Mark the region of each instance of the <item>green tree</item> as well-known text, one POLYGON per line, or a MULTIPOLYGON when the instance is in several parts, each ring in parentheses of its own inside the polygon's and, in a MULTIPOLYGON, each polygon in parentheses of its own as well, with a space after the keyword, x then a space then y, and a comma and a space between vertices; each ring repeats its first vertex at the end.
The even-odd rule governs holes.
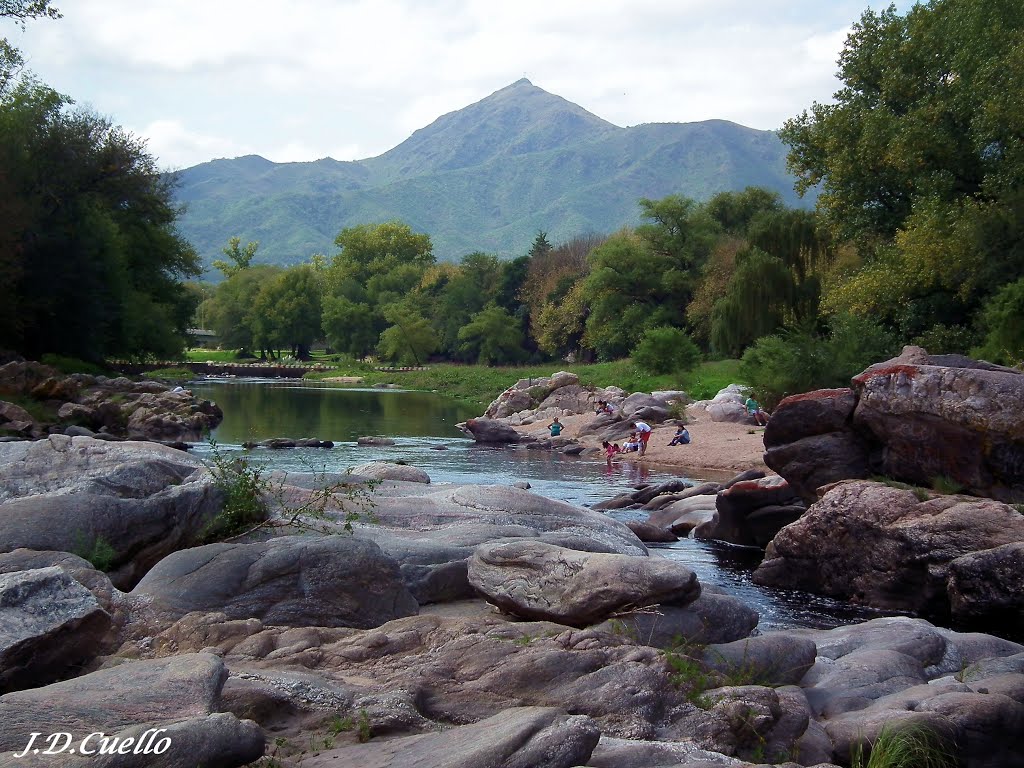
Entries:
POLYGON ((308 359, 313 342, 321 336, 321 283, 319 275, 311 265, 300 265, 283 271, 264 284, 254 300, 250 317, 255 343, 261 347, 273 349, 287 348, 297 359, 308 359))
POLYGON ((662 326, 647 329, 631 356, 634 363, 646 371, 657 374, 668 374, 692 370, 700 361, 700 350, 690 337, 681 329, 662 326))
POLYGON ((281 271, 279 267, 268 265, 257 265, 236 272, 216 286, 213 297, 204 303, 201 310, 209 320, 210 326, 217 334, 224 348, 239 349, 243 355, 262 350, 263 357, 274 345, 266 340, 266 328, 258 327, 257 300, 265 285, 273 281, 281 271))
POLYGON ((383 315, 389 326, 381 333, 377 349, 381 358, 402 365, 422 365, 439 347, 439 340, 437 334, 424 316, 407 304, 397 303, 384 308, 383 315))
POLYGON ((249 242, 242 248, 240 237, 234 236, 229 239, 228 245, 223 248, 222 252, 228 257, 228 261, 220 260, 214 260, 212 266, 222 272, 225 278, 229 278, 240 271, 249 268, 259 246, 258 242, 249 242))
POLYGON ((473 316, 468 324, 461 329, 458 334, 463 353, 484 365, 510 364, 517 362, 522 358, 523 335, 516 322, 506 310, 492 303, 473 316))
POLYGON ((340 249, 324 272, 324 308, 323 327, 333 347, 360 356, 368 352, 381 333, 391 325, 384 315, 384 307, 398 303, 411 306, 427 269, 435 263, 429 235, 414 233, 408 225, 396 220, 379 224, 367 224, 343 229, 334 242, 340 249), (363 313, 348 334, 340 318, 351 315, 355 306, 363 313), (367 339, 374 339, 369 347, 367 339))
POLYGON ((789 164, 801 190, 819 186, 818 208, 840 238, 856 241, 865 256, 865 266, 841 282, 825 303, 828 312, 846 311, 883 318, 907 337, 939 325, 959 325, 1001 284, 1024 276, 1021 190, 1024 180, 1024 102, 1018 97, 1024 84, 1024 5, 1014 0, 931 0, 900 16, 893 7, 881 12, 867 11, 854 26, 838 63, 842 85, 832 104, 818 104, 786 123, 780 135, 790 147, 789 164))
POLYGON ((1004 286, 985 306, 982 315, 982 320, 986 333, 984 344, 978 353, 986 359, 996 362, 1016 365, 1024 361, 1024 278, 1004 286))
POLYGON ((24 27, 24 22, 31 19, 43 18, 58 19, 63 16, 58 9, 52 6, 50 0, 0 0, 0 17, 13 19, 24 27))
POLYGON ((0 345, 34 358, 50 352, 97 360, 105 356, 170 356, 180 352, 196 305, 182 283, 184 278, 198 274, 198 260, 190 245, 175 232, 178 209, 173 202, 173 179, 161 173, 145 150, 145 142, 88 111, 67 109, 70 100, 24 76, 19 83, 0 92, 0 272, 7 292, 6 309, 0 313, 0 345))

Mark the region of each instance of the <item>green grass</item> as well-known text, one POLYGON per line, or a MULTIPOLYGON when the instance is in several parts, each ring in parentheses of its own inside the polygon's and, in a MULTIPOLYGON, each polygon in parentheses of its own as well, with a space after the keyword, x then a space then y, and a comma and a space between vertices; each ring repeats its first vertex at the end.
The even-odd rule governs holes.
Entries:
POLYGON ((218 350, 202 348, 194 348, 186 350, 186 362, 193 362, 204 363, 208 361, 218 362, 222 363, 239 361, 238 350, 218 350))
POLYGON ((186 368, 171 367, 152 371, 142 374, 142 378, 166 382, 181 382, 190 380, 195 378, 195 373, 186 368))
POLYGON ((863 742, 856 745, 851 756, 851 768, 953 768, 956 762, 941 738, 933 731, 927 727, 919 724, 905 724, 907 725, 884 726, 875 741, 870 746, 869 758, 865 758, 863 742))
POLYGON ((0 400, 7 402, 20 407, 30 414, 35 421, 44 423, 57 421, 57 413, 56 409, 48 406, 44 403, 27 396, 23 395, 0 391, 0 400))
POLYGON ((370 366, 355 362, 339 363, 337 368, 322 372, 310 372, 306 378, 317 380, 334 376, 362 376, 366 385, 392 382, 404 388, 442 392, 452 397, 478 405, 487 405, 503 391, 520 379, 545 377, 560 370, 575 372, 583 385, 596 387, 617 386, 627 391, 685 390, 694 400, 712 398, 720 389, 732 383, 743 383, 739 377, 739 360, 729 360, 704 363, 691 372, 683 374, 652 375, 639 370, 628 359, 615 362, 571 365, 555 362, 539 365, 508 367, 490 367, 478 365, 435 364, 422 371, 387 372, 377 371, 370 366))

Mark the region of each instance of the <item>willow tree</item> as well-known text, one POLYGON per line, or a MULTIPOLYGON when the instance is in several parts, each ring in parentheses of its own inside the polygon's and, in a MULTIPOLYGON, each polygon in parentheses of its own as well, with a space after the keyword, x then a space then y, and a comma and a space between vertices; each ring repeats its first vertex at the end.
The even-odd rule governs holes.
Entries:
POLYGON ((784 326, 807 327, 817 320, 821 295, 821 275, 834 262, 836 249, 831 237, 819 224, 814 212, 792 209, 761 213, 748 227, 749 248, 737 254, 735 270, 721 299, 716 302, 711 313, 711 346, 720 353, 736 354, 753 341, 784 326))

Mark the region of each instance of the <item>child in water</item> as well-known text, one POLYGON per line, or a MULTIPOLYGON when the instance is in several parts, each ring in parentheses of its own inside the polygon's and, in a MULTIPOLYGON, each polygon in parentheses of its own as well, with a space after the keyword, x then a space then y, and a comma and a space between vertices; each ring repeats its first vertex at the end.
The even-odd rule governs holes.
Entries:
POLYGON ((618 444, 612 444, 607 441, 603 441, 602 446, 605 452, 606 458, 606 464, 608 468, 611 468, 613 459, 614 456, 622 451, 618 444))

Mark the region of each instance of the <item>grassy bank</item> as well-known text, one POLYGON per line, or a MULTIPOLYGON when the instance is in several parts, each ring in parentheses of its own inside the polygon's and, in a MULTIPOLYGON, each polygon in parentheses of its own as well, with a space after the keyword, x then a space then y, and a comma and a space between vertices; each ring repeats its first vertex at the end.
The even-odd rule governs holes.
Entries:
POLYGON ((704 363, 692 372, 685 374, 653 375, 640 371, 628 359, 617 362, 573 365, 553 363, 532 366, 490 367, 475 365, 435 364, 424 370, 393 372, 382 372, 357 363, 341 364, 334 370, 307 374, 307 378, 320 379, 336 376, 361 376, 365 385, 393 383, 404 388, 439 392, 478 405, 486 405, 519 379, 548 376, 559 370, 567 370, 579 375, 582 384, 596 387, 617 386, 629 391, 684 390, 695 399, 705 399, 711 397, 727 384, 739 382, 739 361, 731 360, 704 363))

